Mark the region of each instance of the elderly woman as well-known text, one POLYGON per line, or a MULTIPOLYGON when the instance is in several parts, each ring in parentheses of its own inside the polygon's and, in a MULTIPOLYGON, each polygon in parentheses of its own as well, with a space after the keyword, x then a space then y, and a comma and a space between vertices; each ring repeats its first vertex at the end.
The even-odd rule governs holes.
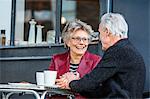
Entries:
POLYGON ((79 20, 74 20, 76 21, 72 21, 66 24, 62 33, 62 37, 65 44, 68 48, 68 50, 67 52, 55 55, 52 58, 51 63, 49 67, 49 70, 56 70, 57 72, 57 80, 59 84, 59 79, 64 73, 71 72, 78 75, 80 78, 84 76, 86 74, 92 71, 99 62, 101 58, 100 56, 90 53, 87 50, 89 44, 91 39, 91 33, 93 33, 92 27, 83 22, 79 20))

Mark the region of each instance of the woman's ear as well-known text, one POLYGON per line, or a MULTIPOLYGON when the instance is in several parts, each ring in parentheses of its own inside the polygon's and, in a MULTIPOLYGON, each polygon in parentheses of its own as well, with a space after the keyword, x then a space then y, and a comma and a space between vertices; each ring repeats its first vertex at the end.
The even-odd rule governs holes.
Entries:
POLYGON ((70 41, 66 41, 65 44, 67 47, 70 47, 70 41))

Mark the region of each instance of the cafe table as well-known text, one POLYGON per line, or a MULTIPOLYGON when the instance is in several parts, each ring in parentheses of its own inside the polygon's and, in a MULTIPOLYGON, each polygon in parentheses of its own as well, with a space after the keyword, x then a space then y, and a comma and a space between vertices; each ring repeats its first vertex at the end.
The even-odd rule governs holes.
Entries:
POLYGON ((62 95, 66 95, 68 99, 73 99, 75 98, 72 92, 68 91, 70 90, 61 89, 56 86, 46 87, 42 86, 38 86, 35 84, 31 84, 15 83, 10 83, 6 84, 0 84, 0 92, 2 92, 2 99, 8 99, 12 96, 10 95, 17 94, 21 94, 19 93, 26 94, 32 94, 34 95, 36 99, 45 99, 45 98, 48 94, 49 96, 57 94, 62 95))

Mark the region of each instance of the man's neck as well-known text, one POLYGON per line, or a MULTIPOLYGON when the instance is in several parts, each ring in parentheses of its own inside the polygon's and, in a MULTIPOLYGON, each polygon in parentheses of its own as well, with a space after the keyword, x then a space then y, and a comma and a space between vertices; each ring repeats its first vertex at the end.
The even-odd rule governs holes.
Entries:
POLYGON ((111 37, 113 38, 111 39, 109 47, 114 46, 112 45, 116 44, 119 40, 124 39, 118 36, 113 36, 115 37, 111 37))

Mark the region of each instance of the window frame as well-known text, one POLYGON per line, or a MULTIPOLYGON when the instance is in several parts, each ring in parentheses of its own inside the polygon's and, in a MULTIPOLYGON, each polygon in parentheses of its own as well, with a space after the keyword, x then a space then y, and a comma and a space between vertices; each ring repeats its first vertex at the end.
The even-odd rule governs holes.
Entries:
MULTIPOLYGON (((62 0, 56 0, 56 21, 55 19, 56 24, 55 28, 54 28, 56 32, 55 39, 55 44, 58 45, 61 43, 61 37, 60 39, 61 35, 61 24, 62 8, 62 0)), ((11 26, 10 33, 11 31, 10 36, 10 46, 15 46, 15 28, 16 22, 15 24, 16 18, 16 0, 12 0, 11 16, 11 26)), ((100 13, 99 15, 101 16, 104 12, 108 11, 106 12, 108 13, 113 11, 113 0, 105 0, 107 1, 103 0, 99 0, 100 9, 104 9, 98 12, 100 13), (101 3, 102 2, 104 3, 101 3)))

